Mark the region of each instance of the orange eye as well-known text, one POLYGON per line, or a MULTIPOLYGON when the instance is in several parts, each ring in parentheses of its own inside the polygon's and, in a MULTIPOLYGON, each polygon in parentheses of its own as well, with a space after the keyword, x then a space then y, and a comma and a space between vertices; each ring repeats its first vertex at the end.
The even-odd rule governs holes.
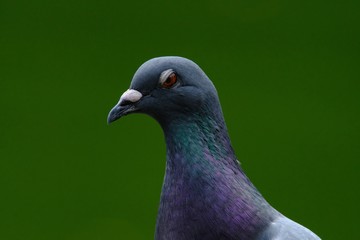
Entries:
POLYGON ((175 73, 171 73, 166 80, 162 83, 162 87, 165 88, 169 89, 170 88, 177 82, 177 75, 175 73))

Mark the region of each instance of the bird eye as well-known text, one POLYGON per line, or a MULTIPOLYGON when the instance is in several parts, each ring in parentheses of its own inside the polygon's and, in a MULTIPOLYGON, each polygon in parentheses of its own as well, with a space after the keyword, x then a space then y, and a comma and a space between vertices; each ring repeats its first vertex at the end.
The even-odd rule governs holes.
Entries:
POLYGON ((164 88, 167 88, 168 89, 175 85, 177 82, 177 76, 174 72, 170 74, 167 78, 162 84, 161 86, 164 88))

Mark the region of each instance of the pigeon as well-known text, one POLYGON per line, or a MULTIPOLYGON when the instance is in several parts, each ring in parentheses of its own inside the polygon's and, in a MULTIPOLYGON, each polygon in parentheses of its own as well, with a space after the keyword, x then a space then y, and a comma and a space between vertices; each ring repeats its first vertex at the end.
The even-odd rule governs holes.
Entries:
POLYGON ((217 92, 212 82, 198 65, 192 61, 182 57, 169 56, 153 58, 141 65, 134 75, 129 88, 121 96, 119 101, 110 111, 108 117, 108 124, 130 113, 144 113, 154 118, 160 125, 164 133, 166 144, 166 166, 156 224, 155 240, 297 240, 311 240, 320 238, 308 229, 284 216, 268 203, 247 177, 241 167, 232 147, 223 115, 217 92))

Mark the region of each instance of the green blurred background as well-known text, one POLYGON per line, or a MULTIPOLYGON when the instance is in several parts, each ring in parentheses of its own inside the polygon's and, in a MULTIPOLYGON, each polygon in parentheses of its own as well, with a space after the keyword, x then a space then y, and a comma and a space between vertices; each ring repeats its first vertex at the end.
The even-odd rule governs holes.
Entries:
POLYGON ((83 239, 153 239, 155 223, 165 164, 165 146, 161 129, 152 118, 142 115, 131 115, 109 126, 105 123, 108 112, 128 86, 134 73, 140 64, 153 57, 165 55, 178 55, 190 58, 199 64, 213 81, 217 87, 234 147, 245 171, 270 203, 286 215, 311 229, 324 239, 358 239, 359 214, 360 100, 359 64, 360 60, 359 1, 315 1, 291 2, 283 0, 261 1, 78 1, 19 1, 1 0, 0 5, 0 87, 1 91, 0 136, 0 240, 83 239))

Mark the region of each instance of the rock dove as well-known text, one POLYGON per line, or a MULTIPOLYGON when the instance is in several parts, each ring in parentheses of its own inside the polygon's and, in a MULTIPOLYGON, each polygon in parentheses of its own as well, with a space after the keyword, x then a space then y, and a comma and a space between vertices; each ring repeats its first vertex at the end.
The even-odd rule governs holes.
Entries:
POLYGON ((253 239, 260 240, 321 239, 311 231, 286 217, 273 208, 263 197, 247 177, 239 164, 231 144, 222 112, 216 89, 211 81, 195 62, 181 57, 157 57, 149 60, 139 67, 133 78, 129 89, 123 93, 115 107, 111 110, 108 116, 108 124, 127 114, 139 112, 147 114, 154 118, 162 127, 166 142, 166 168, 156 226, 155 240, 248 240, 253 239))

